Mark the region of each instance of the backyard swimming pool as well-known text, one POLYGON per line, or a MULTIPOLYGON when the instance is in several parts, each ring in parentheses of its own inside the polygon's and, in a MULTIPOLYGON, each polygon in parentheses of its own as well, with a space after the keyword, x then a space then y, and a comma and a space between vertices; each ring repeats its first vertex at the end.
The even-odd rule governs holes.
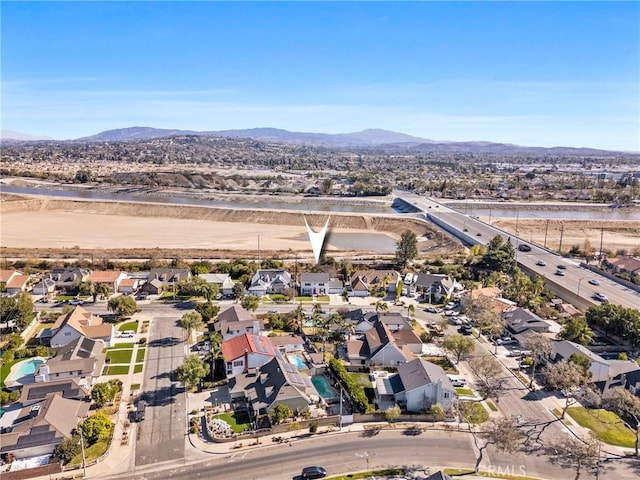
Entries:
POLYGON ((332 398, 338 396, 334 389, 330 386, 328 381, 326 377, 319 375, 317 376, 312 376, 311 380, 314 386, 322 398, 332 398))
POLYGON ((287 357, 290 363, 297 367, 299 369, 303 369, 307 367, 307 366, 304 360, 301 355, 295 354, 288 354, 287 357))
POLYGON ((40 357, 35 357, 33 358, 26 359, 13 365, 5 380, 5 386, 10 387, 19 386, 23 384, 32 383, 34 380, 33 376, 38 365, 44 363, 44 358, 40 357))

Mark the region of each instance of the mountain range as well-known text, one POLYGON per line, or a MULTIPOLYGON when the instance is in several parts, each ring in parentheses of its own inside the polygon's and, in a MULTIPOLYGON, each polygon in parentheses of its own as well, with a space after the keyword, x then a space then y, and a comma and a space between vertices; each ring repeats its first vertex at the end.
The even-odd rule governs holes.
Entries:
MULTIPOLYGON (((484 141, 455 142, 437 141, 381 129, 368 129, 358 132, 338 134, 303 132, 292 132, 287 130, 274 128, 258 128, 234 130, 208 131, 199 131, 175 129, 161 129, 139 126, 104 131, 94 135, 71 140, 73 142, 121 142, 156 139, 174 136, 213 136, 235 138, 245 138, 264 142, 334 148, 373 148, 390 151, 402 150, 408 153, 458 153, 568 155, 611 155, 621 153, 589 148, 559 147, 532 147, 484 141)), ((49 138, 2 130, 2 141, 21 141, 52 140, 49 138)))

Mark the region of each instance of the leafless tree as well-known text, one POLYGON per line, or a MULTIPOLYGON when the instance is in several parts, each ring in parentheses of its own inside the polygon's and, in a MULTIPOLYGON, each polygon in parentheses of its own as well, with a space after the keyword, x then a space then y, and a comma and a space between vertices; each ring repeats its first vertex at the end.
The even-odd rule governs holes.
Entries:
POLYGON ((553 443, 546 448, 546 452, 552 462, 564 468, 570 469, 574 469, 576 473, 574 480, 578 480, 583 471, 594 473, 600 468, 600 443, 592 436, 588 436, 583 438, 576 438, 574 437, 564 438, 553 443))
POLYGON ((499 361, 494 357, 488 354, 475 356, 469 362, 471 368, 474 373, 481 381, 481 391, 485 400, 488 397, 492 396, 502 388, 504 381, 504 373, 503 368, 499 361))
POLYGON ((535 373, 537 365, 540 363, 541 359, 545 359, 550 356, 552 349, 551 339, 540 333, 535 332, 527 335, 525 342, 525 348, 531 352, 531 357, 533 361, 532 368, 531 378, 529 386, 530 390, 533 386, 533 382, 535 378, 535 373))

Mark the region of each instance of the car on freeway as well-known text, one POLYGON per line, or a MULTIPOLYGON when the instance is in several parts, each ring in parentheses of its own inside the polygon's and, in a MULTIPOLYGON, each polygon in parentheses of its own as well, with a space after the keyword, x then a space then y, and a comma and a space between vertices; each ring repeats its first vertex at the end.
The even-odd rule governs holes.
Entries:
POLYGON ((545 262, 542 260, 538 260, 536 263, 536 265, 541 266, 546 266, 546 262, 545 262))
POLYGON ((468 232, 468 230, 469 229, 465 228, 464 227, 463 232, 468 232))
POLYGON ((592 285, 599 286, 600 284, 600 282, 596 279, 591 279, 587 282, 592 285))
POLYGON ((566 265, 562 264, 557 265, 557 268, 563 270, 565 270, 567 268, 566 265))
POLYGON ((437 308, 433 307, 434 306, 430 306, 426 308, 425 307, 424 311, 430 313, 439 313, 437 308))
POLYGON ((592 296, 597 300, 602 302, 608 300, 608 297, 606 295, 599 292, 597 292, 592 296))
POLYGON ((555 273, 555 275, 561 276, 565 276, 565 273, 561 270, 557 270, 553 273, 555 273))
POLYGON ((311 466, 303 468, 301 475, 302 480, 312 479, 316 479, 325 478, 327 475, 325 468, 318 466, 311 466))
POLYGON ((481 232, 479 232, 475 235, 477 236, 481 236, 482 235, 481 232))
POLYGON ((530 252, 532 247, 526 244, 521 244, 518 246, 518 250, 524 252, 530 252))

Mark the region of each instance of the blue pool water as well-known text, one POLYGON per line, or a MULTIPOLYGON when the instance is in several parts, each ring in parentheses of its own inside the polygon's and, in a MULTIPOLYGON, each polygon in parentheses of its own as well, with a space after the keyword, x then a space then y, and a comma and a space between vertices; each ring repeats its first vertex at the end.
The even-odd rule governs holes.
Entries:
POLYGON ((35 373, 37 365, 44 363, 44 361, 40 359, 29 359, 16 364, 17 369, 15 371, 15 376, 14 378, 18 379, 28 375, 32 375, 35 373))
POLYGON ((333 388, 329 384, 327 380, 324 376, 312 376, 311 380, 314 386, 322 398, 331 398, 337 395, 333 388))
POLYGON ((306 368, 306 364, 301 356, 296 354, 291 354, 287 355, 289 362, 296 366, 299 370, 300 369, 306 368))
POLYGON ((606 360, 617 360, 619 357, 619 353, 602 353, 598 355, 600 356, 600 357, 606 360))

